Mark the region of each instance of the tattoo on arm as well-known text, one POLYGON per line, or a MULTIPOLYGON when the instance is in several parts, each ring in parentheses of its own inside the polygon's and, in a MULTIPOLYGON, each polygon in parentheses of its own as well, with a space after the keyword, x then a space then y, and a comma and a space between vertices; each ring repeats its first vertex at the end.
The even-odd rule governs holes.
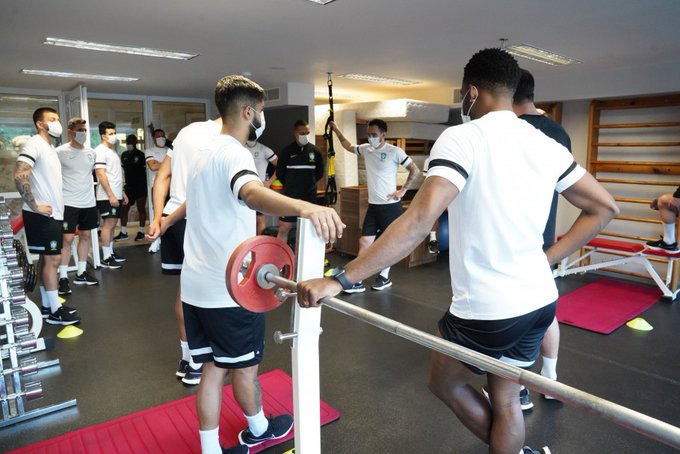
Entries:
POLYGON ((22 162, 17 162, 15 167, 14 178, 16 188, 24 201, 32 210, 37 211, 37 203, 32 193, 32 190, 30 182, 30 176, 32 169, 32 167, 26 163, 22 162))
POLYGON ((404 182, 403 188, 410 189, 411 189, 413 185, 417 179, 420 174, 420 171, 415 163, 412 162, 409 166, 408 168, 409 172, 409 174, 405 183, 404 182))
POLYGON ((260 383, 258 377, 256 376, 253 381, 255 392, 255 401, 258 409, 258 413, 262 408, 262 399, 260 383))

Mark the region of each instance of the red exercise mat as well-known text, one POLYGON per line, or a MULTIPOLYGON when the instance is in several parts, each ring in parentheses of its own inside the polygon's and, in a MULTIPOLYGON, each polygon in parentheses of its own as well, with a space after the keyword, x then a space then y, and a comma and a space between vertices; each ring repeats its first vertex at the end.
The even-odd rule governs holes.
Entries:
MULTIPOLYGON (((105 454, 114 453, 157 453, 174 454, 201 453, 194 395, 185 398, 95 425, 64 434, 60 436, 15 450, 11 454, 26 453, 58 453, 62 454, 89 453, 105 454)), ((265 414, 293 413, 292 379, 279 368, 259 376, 265 414)), ((238 443, 237 436, 238 432, 247 426, 247 422, 233 396, 231 385, 224 386, 220 423, 220 442, 223 446, 228 447, 238 443)), ((321 406, 321 424, 325 425, 340 418, 339 412, 322 401, 321 406)), ((250 452, 255 453, 295 437, 292 430, 286 437, 251 448, 250 452)))
POLYGON ((611 280, 602 278, 560 297, 558 301, 557 316, 559 322, 596 332, 604 334, 608 334, 635 317, 639 315, 658 301, 662 294, 658 288, 611 280))

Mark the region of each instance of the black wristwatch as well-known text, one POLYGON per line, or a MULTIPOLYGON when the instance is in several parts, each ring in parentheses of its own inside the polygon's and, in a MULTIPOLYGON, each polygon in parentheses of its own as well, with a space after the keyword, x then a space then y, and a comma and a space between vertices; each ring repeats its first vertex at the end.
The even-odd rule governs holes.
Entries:
POLYGON ((332 270, 330 277, 338 281, 342 285, 343 290, 347 290, 352 289, 353 285, 347 278, 345 274, 345 270, 342 266, 338 266, 332 270))

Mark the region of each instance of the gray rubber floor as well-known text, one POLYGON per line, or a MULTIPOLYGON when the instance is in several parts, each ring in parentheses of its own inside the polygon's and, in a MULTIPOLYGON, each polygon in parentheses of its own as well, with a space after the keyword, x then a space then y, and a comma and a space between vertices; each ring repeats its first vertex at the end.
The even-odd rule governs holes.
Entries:
MULTIPOLYGON (((37 354, 40 360, 59 358, 62 366, 40 372, 45 398, 29 403, 29 409, 78 398, 78 407, 0 429, 0 451, 5 451, 190 395, 196 389, 185 387, 173 377, 179 354, 173 307, 178 278, 159 274, 160 255, 149 255, 145 247, 127 247, 118 251, 129 259, 122 269, 95 271, 102 284, 89 288, 74 287, 67 304, 77 307, 82 317, 83 336, 67 340, 55 339, 55 349, 37 354)), ((484 453, 487 447, 463 427, 446 407, 429 393, 425 386, 430 356, 429 350, 325 308, 322 319, 324 332, 321 338, 321 397, 341 412, 341 419, 321 429, 323 453, 484 453)), ((637 332, 625 326, 606 336, 563 325, 558 373, 560 381, 670 423, 680 426, 680 372, 678 332, 680 309, 678 305, 659 302, 642 315, 655 329, 649 332, 637 332)), ((535 408, 525 416, 528 444, 538 447, 548 444, 553 453, 655 453, 676 452, 670 448, 590 414, 532 394, 535 408)), ((411 269, 393 268, 394 286, 388 290, 342 297, 353 303, 431 333, 449 303, 450 293, 446 255, 442 255, 437 263, 411 269)), ((269 341, 274 330, 288 331, 291 309, 285 305, 268 315, 266 352, 261 372, 279 368, 290 374, 290 347, 269 341)), ((594 275, 557 280, 562 294, 598 278, 594 275)), ((264 451, 269 454, 282 453, 294 445, 290 442, 264 451)), ((42 335, 55 338, 61 327, 46 326, 42 335)), ((330 255, 331 264, 343 263, 347 258, 330 255)))

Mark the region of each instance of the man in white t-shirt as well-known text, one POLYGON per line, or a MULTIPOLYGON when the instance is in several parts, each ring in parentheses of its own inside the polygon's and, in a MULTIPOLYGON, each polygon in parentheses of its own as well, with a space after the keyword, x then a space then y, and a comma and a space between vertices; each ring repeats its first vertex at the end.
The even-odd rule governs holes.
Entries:
MULTIPOLYGON (((162 218, 170 215, 186 201, 186 188, 188 176, 192 168, 196 153, 220 133, 222 123, 221 119, 193 123, 181 129, 173 143, 173 149, 169 150, 156 175, 152 197, 155 215, 150 224, 148 238, 154 241, 159 238, 162 218)), ((161 269, 163 274, 180 274, 184 257, 184 242, 186 219, 181 219, 169 227, 163 234, 161 244, 161 269)), ((175 375, 186 385, 199 385, 202 372, 202 365, 193 361, 187 340, 182 306, 180 285, 175 303, 175 312, 178 328, 182 355, 175 375)))
MULTIPOLYGON (((265 187, 269 188, 274 180, 276 179, 276 171, 274 170, 271 175, 267 174, 268 165, 276 166, 278 161, 275 152, 269 148, 256 140, 254 141, 247 141, 246 146, 250 151, 254 161, 258 176, 262 181, 265 187)), ((258 235, 262 234, 266 226, 264 213, 257 212, 256 217, 256 231, 258 235)))
POLYGON ((62 168, 64 205, 63 242, 61 264, 59 268, 59 295, 71 293, 67 273, 67 269, 71 259, 71 247, 77 228, 79 237, 76 256, 77 270, 74 285, 97 285, 98 281, 86 271, 87 261, 91 239, 91 230, 98 228, 99 216, 96 204, 94 184, 92 174, 95 164, 95 151, 85 145, 88 136, 87 121, 76 116, 68 121, 67 131, 70 141, 56 149, 62 168))
MULTIPOLYGON (((147 176, 148 192, 152 194, 155 179, 158 171, 167 154, 169 149, 166 145, 166 140, 165 131, 161 129, 153 129, 153 140, 152 144, 145 152, 145 156, 147 168, 147 176)), ((159 238, 153 241, 149 248, 149 252, 155 253, 159 250, 161 239, 159 238)), ((154 207, 152 202, 149 209, 149 215, 150 219, 154 219, 154 207)))
POLYGON ((70 325, 80 322, 75 310, 59 304, 57 270, 61 260, 61 251, 63 243, 62 228, 64 213, 61 166, 56 152, 53 146, 53 140, 61 137, 62 131, 58 113, 53 108, 39 108, 33 114, 33 122, 38 132, 25 143, 17 159, 14 172, 15 185, 24 202, 22 212, 28 252, 40 255, 37 267, 38 284, 41 295, 42 313, 48 324, 70 325))
POLYGON ((248 427, 239 433, 240 444, 228 452, 247 453, 249 448, 286 435, 293 426, 293 418, 289 414, 266 419, 263 409, 257 375, 264 348, 264 314, 251 312, 239 306, 228 293, 224 277, 227 262, 233 251, 245 240, 255 235, 255 210, 276 215, 305 217, 311 219, 319 235, 332 242, 345 228, 334 209, 286 197, 265 188, 257 174, 252 157, 244 145, 247 139, 257 139, 264 129, 264 89, 242 76, 227 76, 220 80, 215 91, 215 100, 223 122, 221 134, 193 157, 185 203, 161 221, 161 230, 186 216, 185 257, 181 277, 183 308, 188 341, 194 361, 203 363, 204 368, 196 399, 203 454, 221 453, 218 430, 223 382, 230 371, 234 395, 248 422, 248 427))
MULTIPOLYGON (((450 270, 453 294, 450 308, 439 322, 437 334, 450 341, 519 367, 530 368, 538 356, 543 334, 553 320, 558 294, 550 266, 575 251, 596 235, 619 212, 614 199, 596 180, 574 161, 568 150, 512 113, 512 100, 520 75, 520 69, 513 57, 503 50, 495 48, 477 52, 466 65, 461 87, 463 124, 449 128, 439 137, 431 151, 425 181, 405 214, 395 221, 375 243, 332 278, 304 282, 298 285, 298 299, 303 306, 317 305, 320 298, 336 294, 377 270, 406 256, 428 234, 433 223, 447 208, 449 217, 450 270), (542 237, 555 189, 582 212, 568 232, 544 253, 542 237)), ((433 352, 429 389, 448 406, 472 433, 490 446, 490 452, 517 453, 538 453, 524 446, 524 423, 518 396, 520 385, 492 375, 486 376, 490 402, 470 385, 484 371, 437 352, 433 352)))
POLYGON ((103 222, 100 239, 103 255, 101 266, 112 269, 118 269, 126 259, 115 253, 112 248, 115 227, 121 215, 121 206, 128 203, 127 196, 123 190, 124 180, 121 162, 115 148, 117 143, 116 126, 112 122, 105 121, 100 123, 98 127, 102 143, 95 148, 96 157, 95 164, 95 170, 98 182, 96 194, 97 204, 103 222))
MULTIPOLYGON (((369 203, 362 227, 362 232, 359 242, 359 254, 373 243, 378 235, 385 231, 389 225, 403 213, 401 201, 407 190, 413 189, 420 171, 415 163, 406 154, 401 148, 385 142, 387 130, 387 123, 380 119, 373 119, 368 124, 367 134, 369 143, 355 146, 348 141, 334 122, 331 122, 331 126, 346 150, 364 157, 366 170, 369 203), (397 191, 397 174, 399 166, 407 168, 409 173, 406 181, 402 188, 397 191)), ((372 290, 382 290, 391 286, 392 282, 389 278, 390 267, 385 267, 376 277, 372 286, 372 290)), ((366 291, 363 282, 358 282, 345 293, 358 293, 366 291)))

